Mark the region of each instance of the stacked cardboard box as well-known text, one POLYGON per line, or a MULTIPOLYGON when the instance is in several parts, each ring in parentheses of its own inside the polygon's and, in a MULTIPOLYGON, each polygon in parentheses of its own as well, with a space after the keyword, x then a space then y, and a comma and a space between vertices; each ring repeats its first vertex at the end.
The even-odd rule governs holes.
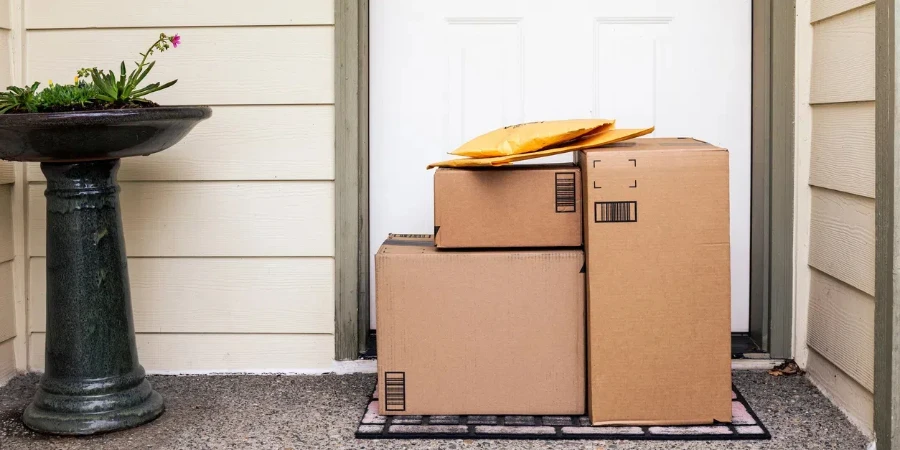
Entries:
POLYGON ((594 424, 695 424, 730 421, 730 309, 728 187, 728 155, 725 150, 692 139, 640 139, 579 153, 579 165, 516 166, 486 169, 438 169, 435 174, 435 235, 390 235, 376 256, 376 278, 380 413, 388 415, 520 414, 536 415, 589 413, 594 424))

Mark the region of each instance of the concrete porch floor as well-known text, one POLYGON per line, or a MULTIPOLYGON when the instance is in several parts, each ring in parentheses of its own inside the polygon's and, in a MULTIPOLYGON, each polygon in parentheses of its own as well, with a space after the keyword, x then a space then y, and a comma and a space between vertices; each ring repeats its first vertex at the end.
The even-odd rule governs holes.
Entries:
POLYGON ((89 438, 61 438, 38 435, 24 428, 20 420, 21 413, 34 394, 39 377, 33 374, 17 377, 0 390, 0 450, 32 449, 229 449, 234 448, 287 449, 558 449, 624 450, 629 449, 865 449, 867 442, 863 435, 804 377, 773 377, 762 371, 735 371, 734 382, 769 429, 774 438, 769 441, 693 442, 669 441, 656 442, 626 441, 482 441, 451 440, 411 441, 371 441, 354 439, 353 434, 375 382, 374 374, 304 376, 151 376, 151 382, 166 400, 167 410, 161 418, 141 428, 89 438))

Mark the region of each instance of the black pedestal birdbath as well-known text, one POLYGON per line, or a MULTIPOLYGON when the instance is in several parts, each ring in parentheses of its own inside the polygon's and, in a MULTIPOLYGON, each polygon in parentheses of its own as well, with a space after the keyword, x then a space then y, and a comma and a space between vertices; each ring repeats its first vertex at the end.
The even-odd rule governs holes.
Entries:
POLYGON ((0 114, 0 159, 39 162, 48 182, 45 194, 47 201, 47 310, 45 371, 33 403, 27 407, 23 419, 28 427, 37 431, 59 434, 83 435, 129 428, 151 421, 160 415, 164 409, 162 397, 150 387, 137 355, 116 174, 120 158, 157 153, 177 143, 199 122, 211 116, 208 106, 140 108, 60 113, 0 114))

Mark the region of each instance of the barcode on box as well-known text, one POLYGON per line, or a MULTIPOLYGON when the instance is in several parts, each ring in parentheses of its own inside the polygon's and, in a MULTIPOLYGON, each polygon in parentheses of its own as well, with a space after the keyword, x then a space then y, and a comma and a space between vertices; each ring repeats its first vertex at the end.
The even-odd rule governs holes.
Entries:
POLYGON ((637 201, 621 201, 617 202, 595 202, 595 223, 612 223, 637 222, 637 201))
POLYGON ((405 411, 405 372, 385 372, 385 392, 384 399, 386 411, 405 411))
POLYGON ((555 189, 556 213, 572 213, 576 212, 575 172, 559 172, 555 174, 555 189))

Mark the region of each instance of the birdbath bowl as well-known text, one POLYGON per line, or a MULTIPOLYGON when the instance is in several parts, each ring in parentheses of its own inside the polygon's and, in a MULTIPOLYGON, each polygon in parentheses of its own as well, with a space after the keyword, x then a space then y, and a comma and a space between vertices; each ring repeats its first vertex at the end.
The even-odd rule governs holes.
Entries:
POLYGON ((0 115, 0 159, 41 163, 41 169, 46 178, 46 324, 45 367, 38 392, 23 416, 24 423, 33 430, 54 434, 85 435, 131 428, 155 419, 164 411, 163 398, 152 389, 139 362, 136 349, 125 248, 116 177, 120 158, 152 154, 168 148, 180 141, 199 122, 211 116, 210 107, 185 106, 57 113, 17 114, 0 115))

